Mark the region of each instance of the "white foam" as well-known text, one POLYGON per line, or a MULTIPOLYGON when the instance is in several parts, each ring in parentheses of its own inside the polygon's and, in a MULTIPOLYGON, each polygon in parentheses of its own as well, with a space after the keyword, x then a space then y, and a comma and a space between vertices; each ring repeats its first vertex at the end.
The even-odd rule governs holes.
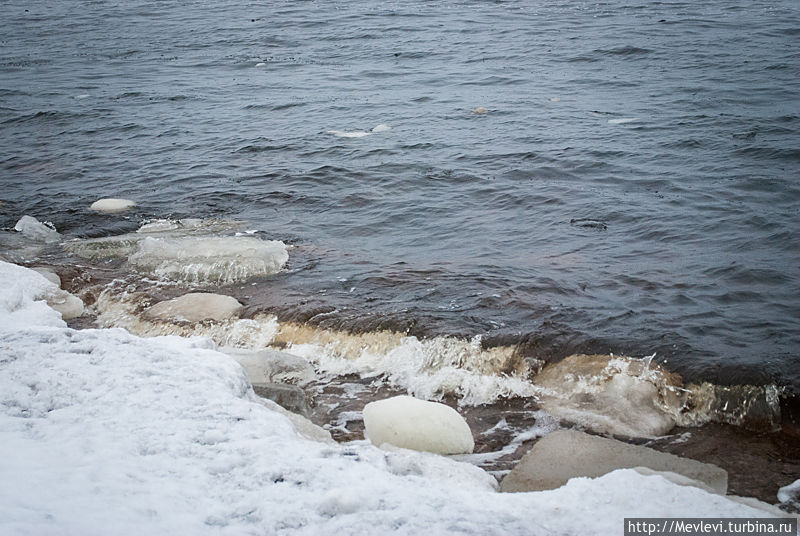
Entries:
POLYGON ((608 122, 610 124, 625 124, 634 122, 638 120, 637 118, 618 118, 614 119, 609 119, 608 122))
POLYGON ((113 213, 122 212, 134 207, 136 204, 133 200, 114 198, 106 198, 95 201, 89 208, 92 210, 109 213, 113 213))

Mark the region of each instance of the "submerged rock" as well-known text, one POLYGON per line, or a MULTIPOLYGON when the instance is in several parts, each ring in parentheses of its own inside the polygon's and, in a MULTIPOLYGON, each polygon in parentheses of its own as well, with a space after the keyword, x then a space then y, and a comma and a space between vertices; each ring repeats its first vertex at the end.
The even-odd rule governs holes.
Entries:
POLYGON ((94 202, 90 207, 91 210, 102 212, 111 213, 122 212, 136 206, 135 202, 131 200, 115 198, 104 198, 94 202))
POLYGON ((598 477, 617 469, 644 467, 651 470, 675 473, 690 480, 683 480, 682 484, 690 484, 692 479, 700 482, 717 493, 725 495, 727 488, 727 472, 716 466, 611 439, 595 436, 572 430, 563 430, 551 433, 538 441, 501 483, 500 490, 506 492, 540 491, 559 488, 575 477, 598 477))
POLYGON ((197 322, 205 320, 223 321, 237 314, 243 306, 235 298, 224 295, 209 293, 190 293, 182 296, 155 304, 144 312, 144 317, 148 320, 197 322))
POLYGON ((399 396, 367 404, 362 412, 367 436, 376 447, 386 443, 399 447, 440 454, 453 454, 472 453, 474 448, 474 440, 470 429, 464 418, 453 409, 444 404, 421 400, 408 396, 399 396))

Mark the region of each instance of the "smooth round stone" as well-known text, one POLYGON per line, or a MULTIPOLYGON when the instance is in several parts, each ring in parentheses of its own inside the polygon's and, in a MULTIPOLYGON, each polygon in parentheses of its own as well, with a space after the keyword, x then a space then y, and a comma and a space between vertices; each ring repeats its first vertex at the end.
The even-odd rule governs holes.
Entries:
POLYGON ((413 450, 441 454, 455 454, 472 453, 474 448, 474 440, 470 429, 464 418, 452 408, 444 404, 421 400, 408 396, 399 396, 366 404, 363 413, 363 418, 367 435, 373 444, 380 446, 387 443, 394 446, 413 450))

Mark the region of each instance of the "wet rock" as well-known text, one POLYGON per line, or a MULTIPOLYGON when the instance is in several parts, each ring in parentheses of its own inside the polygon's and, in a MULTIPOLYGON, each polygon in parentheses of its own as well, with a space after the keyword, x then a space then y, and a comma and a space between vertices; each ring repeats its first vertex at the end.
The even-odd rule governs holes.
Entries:
POLYGON ((300 387, 293 385, 277 383, 253 383, 254 392, 259 396, 273 401, 282 407, 287 410, 307 417, 310 413, 310 409, 304 392, 300 387))
POLYGON ((238 313, 242 306, 235 298, 224 295, 209 293, 190 293, 182 296, 153 305, 144 312, 144 317, 149 320, 189 322, 198 322, 206 320, 222 321, 232 317, 238 313))
POLYGON ((671 472, 702 483, 716 493, 725 494, 727 490, 727 472, 716 466, 660 452, 647 448, 571 430, 563 430, 549 434, 537 442, 518 464, 501 482, 500 490, 504 492, 518 492, 547 490, 561 487, 570 479, 576 477, 598 477, 617 469, 643 467, 656 471, 671 472))
POLYGON ((421 400, 408 396, 398 396, 392 398, 370 403, 364 407, 363 416, 367 436, 376 447, 386 443, 396 446, 413 450, 443 454, 453 454, 472 453, 474 449, 474 440, 470 429, 464 418, 448 405, 421 400))

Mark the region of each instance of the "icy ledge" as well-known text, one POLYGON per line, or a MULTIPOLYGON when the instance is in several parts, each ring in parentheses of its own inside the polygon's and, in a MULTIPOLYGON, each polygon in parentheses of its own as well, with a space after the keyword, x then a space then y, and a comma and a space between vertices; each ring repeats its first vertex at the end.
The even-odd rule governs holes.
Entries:
POLYGON ((75 535, 128 534, 503 534, 621 534, 623 517, 702 516, 740 517, 763 516, 763 512, 696 488, 678 486, 657 475, 646 476, 631 470, 618 470, 596 479, 576 478, 554 491, 499 495, 490 477, 478 468, 438 456, 401 450, 385 452, 362 442, 345 446, 310 440, 299 433, 288 417, 254 397, 240 364, 215 350, 207 339, 184 339, 176 337, 138 338, 120 329, 74 331, 66 327, 59 314, 37 299, 52 283, 30 270, 0 262, 0 424, 0 534, 75 535))

